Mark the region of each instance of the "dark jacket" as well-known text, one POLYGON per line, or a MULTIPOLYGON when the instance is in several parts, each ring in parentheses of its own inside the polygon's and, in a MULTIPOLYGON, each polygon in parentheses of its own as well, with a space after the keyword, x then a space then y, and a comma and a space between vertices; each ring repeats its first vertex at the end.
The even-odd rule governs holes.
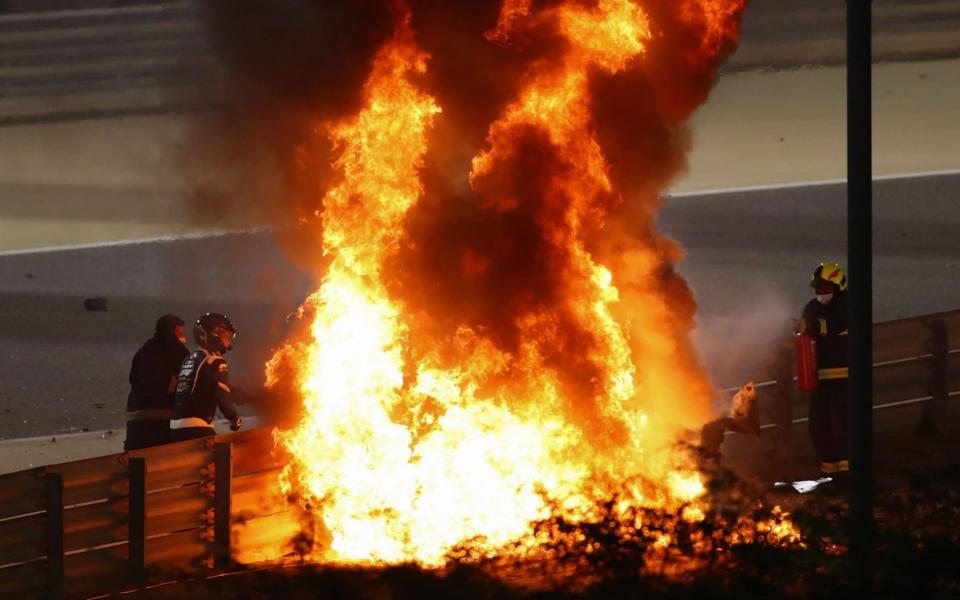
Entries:
POLYGON ((183 363, 179 373, 173 411, 172 420, 191 418, 199 418, 211 425, 218 407, 223 415, 232 423, 238 422, 238 414, 232 396, 228 380, 229 365, 221 354, 202 349, 198 349, 190 354, 183 363))
POLYGON ((837 292, 829 303, 825 305, 813 298, 806 306, 802 316, 807 322, 808 333, 816 339, 817 365, 821 379, 833 379, 845 377, 848 364, 848 331, 847 292, 837 292), (833 371, 825 374, 828 369, 833 371))
POLYGON ((131 388, 128 398, 127 411, 132 413, 144 410, 170 410, 173 404, 176 378, 182 362, 189 352, 182 342, 175 337, 175 327, 184 323, 180 319, 172 315, 166 315, 158 320, 154 336, 145 342, 135 354, 131 366, 129 377, 131 388))

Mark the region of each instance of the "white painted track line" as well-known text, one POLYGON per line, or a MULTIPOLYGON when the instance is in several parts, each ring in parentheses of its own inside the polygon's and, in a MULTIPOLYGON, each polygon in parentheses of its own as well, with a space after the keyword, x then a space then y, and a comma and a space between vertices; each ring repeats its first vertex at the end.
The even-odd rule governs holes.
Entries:
MULTIPOLYGON (((677 198, 761 191, 768 191, 782 189, 791 189, 845 184, 847 179, 828 179, 826 180, 814 180, 761 185, 697 190, 685 192, 668 192, 664 196, 668 198, 677 198)), ((874 182, 907 179, 960 175, 960 169, 909 173, 876 176, 872 177, 874 182)))
POLYGON ((115 247, 122 247, 143 244, 162 243, 220 237, 237 234, 254 233, 268 231, 269 228, 262 227, 258 228, 231 230, 221 230, 189 234, 164 236, 85 244, 57 246, 0 251, 0 257, 22 255, 81 250, 115 247))
MULTIPOLYGON (((266 227, 240 230, 224 230, 182 235, 176 235, 96 243, 0 251, 0 257, 55 252, 127 246, 140 244, 161 243, 216 237, 234 234, 263 232, 271 229, 266 227)), ((664 197, 670 199, 749 192, 837 185, 846 183, 846 179, 830 179, 751 186, 710 189, 686 192, 666 193, 664 197)), ((877 176, 873 178, 873 182, 906 179, 960 175, 960 169, 899 174, 877 176)))

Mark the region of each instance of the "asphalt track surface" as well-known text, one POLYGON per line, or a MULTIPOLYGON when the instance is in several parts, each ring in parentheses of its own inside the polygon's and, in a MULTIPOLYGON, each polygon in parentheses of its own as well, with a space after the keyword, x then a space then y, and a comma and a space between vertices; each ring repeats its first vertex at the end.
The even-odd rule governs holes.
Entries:
MULTIPOLYGON (((701 316, 712 319, 737 313, 736 306, 766 288, 795 303, 807 296, 810 266, 828 258, 844 263, 846 254, 846 186, 840 183, 821 185, 802 185, 715 194, 697 194, 670 199, 659 220, 661 228, 682 242, 689 254, 679 270, 690 282, 700 300, 701 316)), ((935 175, 885 178, 874 182, 874 321, 888 320, 960 308, 960 172, 935 175)))
MULTIPOLYGON (((191 320, 207 309, 228 312, 241 330, 236 352, 231 354, 233 381, 251 390, 262 380, 263 362, 284 335, 284 318, 313 288, 309 275, 292 268, 267 231, 191 239, 0 255, 0 439, 123 427, 129 362, 138 345, 151 334, 154 319, 169 311, 191 320), (83 300, 92 297, 105 298, 107 311, 86 311, 83 300)), ((679 268, 693 289, 700 306, 699 318, 702 330, 726 332, 720 341, 707 337, 704 348, 709 362, 716 355, 730 355, 739 343, 753 343, 777 333, 810 296, 807 283, 811 269, 823 258, 844 259, 846 190, 841 183, 682 196, 669 199, 659 221, 662 228, 685 245, 689 256, 679 268)), ((960 308, 960 206, 957 201, 960 173, 878 181, 875 185, 875 320, 884 320, 960 308)))
POLYGON ((0 257, 0 373, 0 439, 121 427, 128 388, 127 375, 133 352, 152 334, 153 323, 160 314, 176 313, 189 323, 206 311, 226 312, 240 329, 235 352, 231 352, 232 380, 239 387, 262 381, 263 367, 272 347, 283 340, 285 316, 299 305, 311 288, 309 277, 292 269, 275 247, 269 234, 253 233, 168 242, 141 243, 76 250, 7 255, 0 257), (83 305, 86 298, 105 298, 107 311, 87 311, 83 305))

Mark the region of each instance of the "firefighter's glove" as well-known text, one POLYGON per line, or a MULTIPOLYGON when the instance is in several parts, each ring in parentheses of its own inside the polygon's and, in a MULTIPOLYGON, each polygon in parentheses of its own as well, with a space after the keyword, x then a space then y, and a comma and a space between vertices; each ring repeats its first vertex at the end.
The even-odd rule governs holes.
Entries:
POLYGON ((237 420, 230 425, 230 429, 235 432, 239 430, 241 427, 242 419, 238 417, 237 420))

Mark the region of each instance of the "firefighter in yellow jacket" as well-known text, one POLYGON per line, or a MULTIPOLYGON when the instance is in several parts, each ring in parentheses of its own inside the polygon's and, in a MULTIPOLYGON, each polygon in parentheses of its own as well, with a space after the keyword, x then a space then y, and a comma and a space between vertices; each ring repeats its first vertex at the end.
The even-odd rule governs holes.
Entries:
POLYGON ((849 471, 848 454, 848 343, 847 280, 843 269, 836 263, 824 262, 815 269, 810 284, 817 296, 806 305, 796 327, 796 332, 810 335, 815 338, 818 375, 817 390, 811 393, 809 412, 809 432, 816 451, 821 461, 821 472, 828 477, 849 471))

